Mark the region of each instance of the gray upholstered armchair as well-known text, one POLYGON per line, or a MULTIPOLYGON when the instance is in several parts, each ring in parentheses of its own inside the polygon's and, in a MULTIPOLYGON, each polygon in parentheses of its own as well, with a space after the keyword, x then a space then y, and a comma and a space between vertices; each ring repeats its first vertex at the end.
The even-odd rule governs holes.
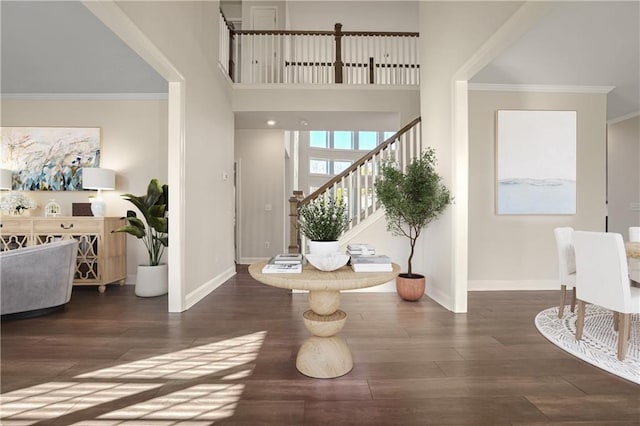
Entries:
POLYGON ((10 314, 25 313, 28 317, 30 313, 44 313, 52 309, 64 306, 70 300, 76 264, 78 242, 74 239, 18 249, 0 253, 0 289, 1 313, 4 317, 10 314))

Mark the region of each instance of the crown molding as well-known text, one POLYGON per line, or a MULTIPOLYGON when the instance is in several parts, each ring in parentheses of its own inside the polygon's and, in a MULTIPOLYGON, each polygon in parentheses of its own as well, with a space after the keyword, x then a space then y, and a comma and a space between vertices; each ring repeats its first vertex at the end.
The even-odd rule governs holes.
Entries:
POLYGON ((615 124, 635 117, 640 116, 640 111, 636 111, 631 113, 620 116, 616 118, 613 118, 607 121, 607 125, 615 124))
POLYGON ((8 93, 0 94, 0 99, 5 100, 21 100, 44 101, 52 100, 59 101, 109 101, 132 100, 168 100, 168 93, 8 93))
POLYGON ((559 93, 583 93, 606 94, 615 89, 615 86, 595 86, 573 85, 548 85, 526 84, 501 84, 479 83, 469 83, 469 90, 478 91, 498 91, 521 92, 559 93))

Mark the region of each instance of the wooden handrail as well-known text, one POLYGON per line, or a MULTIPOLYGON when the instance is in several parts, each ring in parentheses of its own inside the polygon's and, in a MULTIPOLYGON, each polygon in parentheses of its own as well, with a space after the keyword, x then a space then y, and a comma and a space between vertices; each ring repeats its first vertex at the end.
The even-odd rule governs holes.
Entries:
MULTIPOLYGON (((337 31, 319 30, 237 30, 229 28, 234 34, 247 35, 314 35, 335 36, 337 31)), ((415 32, 378 32, 356 31, 340 31, 342 36, 372 36, 395 37, 419 37, 419 33, 415 32)))
POLYGON ((233 30, 234 34, 247 35, 320 35, 333 36, 335 33, 335 31, 312 31, 290 30, 233 30))

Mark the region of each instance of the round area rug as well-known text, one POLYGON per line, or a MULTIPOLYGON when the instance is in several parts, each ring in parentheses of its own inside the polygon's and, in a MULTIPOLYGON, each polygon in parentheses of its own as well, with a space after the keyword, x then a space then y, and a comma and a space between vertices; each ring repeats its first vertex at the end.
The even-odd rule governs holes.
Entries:
POLYGON ((558 307, 550 308, 539 313, 535 319, 535 324, 541 334, 557 346, 588 363, 640 385, 640 315, 632 315, 631 327, 632 331, 625 360, 620 362, 617 358, 617 333, 613 328, 613 313, 595 305, 586 305, 585 325, 581 342, 575 339, 577 313, 571 313, 567 305, 564 310, 565 314, 562 318, 558 318, 558 307))

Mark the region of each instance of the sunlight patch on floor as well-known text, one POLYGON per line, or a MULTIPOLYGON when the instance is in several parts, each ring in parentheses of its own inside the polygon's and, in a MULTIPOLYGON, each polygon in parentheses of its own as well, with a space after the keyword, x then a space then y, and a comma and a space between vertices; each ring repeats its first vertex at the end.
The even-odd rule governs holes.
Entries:
POLYGON ((162 384, 118 383, 89 383, 51 382, 7 393, 0 396, 1 415, 3 425, 32 424, 43 420, 52 419, 71 413, 159 387, 162 384), (21 420, 21 423, 8 423, 8 420, 21 420))
POLYGON ((266 332, 258 332, 252 334, 183 350, 171 353, 95 371, 76 376, 77 378, 138 379, 193 379, 213 374, 228 369, 242 365, 255 360, 264 339, 266 332))
MULTIPOLYGON (((82 374, 73 378, 81 381, 52 382, 41 384, 0 395, 0 416, 2 426, 24 426, 64 416, 102 404, 113 403, 136 394, 161 387, 168 383, 174 388, 181 383, 166 380, 193 380, 223 372, 229 373, 221 377, 211 377, 212 382, 236 380, 248 377, 253 373, 253 367, 244 365, 255 360, 267 333, 263 331, 242 336, 82 374), (87 379, 111 380, 118 379, 118 383, 106 382, 88 382, 87 379), (141 378, 155 382, 138 383, 141 378)), ((214 421, 233 416, 235 409, 244 389, 244 385, 237 383, 204 383, 193 385, 185 382, 182 389, 100 415, 96 418, 79 421, 74 425, 91 426, 132 425, 141 426, 196 426, 209 425, 214 421)))

